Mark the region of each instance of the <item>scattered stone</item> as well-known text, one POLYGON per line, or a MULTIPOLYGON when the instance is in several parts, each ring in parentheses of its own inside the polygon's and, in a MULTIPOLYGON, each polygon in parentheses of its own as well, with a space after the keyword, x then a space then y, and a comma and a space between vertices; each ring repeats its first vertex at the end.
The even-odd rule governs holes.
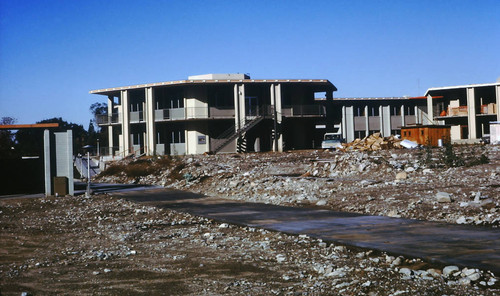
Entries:
POLYGON ((399 266, 401 263, 401 257, 398 257, 391 262, 391 266, 399 266))
POLYGON ((325 206, 327 204, 327 200, 325 199, 320 199, 317 203, 316 201, 316 205, 319 206, 325 206))
POLYGON ((281 254, 277 254, 279 255, 276 255, 276 259, 278 263, 282 263, 282 262, 286 261, 286 259, 285 255, 281 254))
POLYGON ((443 276, 447 277, 451 275, 453 273, 460 270, 459 269, 457 266, 447 266, 443 268, 443 276))
POLYGON ((452 201, 451 196, 449 193, 443 192, 438 192, 435 197, 437 202, 442 203, 448 203, 452 201))
POLYGON ((412 270, 408 268, 402 268, 399 270, 399 274, 400 273, 408 277, 410 277, 412 274, 412 270))
POLYGON ((396 180, 403 180, 407 179, 407 173, 403 171, 404 172, 398 172, 396 175, 396 180))

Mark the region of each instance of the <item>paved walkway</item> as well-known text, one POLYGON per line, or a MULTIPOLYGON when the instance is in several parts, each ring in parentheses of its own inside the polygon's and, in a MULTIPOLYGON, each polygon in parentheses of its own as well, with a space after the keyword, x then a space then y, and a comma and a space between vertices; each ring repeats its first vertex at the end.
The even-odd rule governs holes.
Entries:
POLYGON ((287 207, 256 203, 248 203, 218 198, 208 197, 198 194, 176 190, 154 189, 154 190, 113 193, 114 196, 120 196, 129 200, 172 209, 214 219, 219 221, 268 229, 293 234, 304 234, 331 242, 383 251, 395 255, 402 255, 408 258, 421 258, 427 261, 448 265, 456 265, 464 267, 474 267, 500 274, 500 230, 484 227, 460 225, 378 216, 371 216, 312 208, 287 207))

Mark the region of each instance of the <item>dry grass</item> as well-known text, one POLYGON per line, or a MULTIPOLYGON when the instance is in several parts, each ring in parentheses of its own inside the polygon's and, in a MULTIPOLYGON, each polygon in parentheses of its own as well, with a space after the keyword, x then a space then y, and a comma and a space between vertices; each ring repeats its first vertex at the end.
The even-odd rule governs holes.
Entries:
POLYGON ((145 157, 134 160, 127 164, 123 164, 117 163, 111 165, 99 175, 104 176, 115 176, 124 175, 130 178, 135 178, 142 177, 154 174, 158 174, 162 172, 161 171, 170 169, 172 170, 171 177, 178 180, 183 179, 179 172, 185 166, 180 161, 169 156, 154 158, 150 157, 145 157))

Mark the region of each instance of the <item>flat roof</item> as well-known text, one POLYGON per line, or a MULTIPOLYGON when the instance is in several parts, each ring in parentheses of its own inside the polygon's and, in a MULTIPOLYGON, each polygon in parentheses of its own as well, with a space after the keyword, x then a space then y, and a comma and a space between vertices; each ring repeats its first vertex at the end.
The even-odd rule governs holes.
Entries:
POLYGON ((451 125, 422 125, 414 124, 416 125, 411 125, 403 126, 399 127, 402 129, 406 129, 423 128, 451 128, 451 125))
POLYGON ((329 80, 325 79, 200 79, 192 79, 190 80, 182 80, 163 82, 144 84, 133 85, 129 86, 117 87, 93 90, 88 93, 93 94, 106 94, 118 91, 124 90, 163 86, 184 85, 209 84, 239 83, 309 83, 330 85, 335 92, 337 89, 329 80))
POLYGON ((334 102, 335 100, 342 101, 355 101, 374 100, 407 100, 410 98, 408 97, 346 97, 342 98, 333 98, 334 102))
POLYGON ((472 88, 481 87, 496 86, 500 85, 500 82, 495 82, 493 83, 476 84, 462 85, 455 86, 439 87, 430 88, 426 91, 425 95, 427 96, 430 91, 447 90, 465 88, 472 88))

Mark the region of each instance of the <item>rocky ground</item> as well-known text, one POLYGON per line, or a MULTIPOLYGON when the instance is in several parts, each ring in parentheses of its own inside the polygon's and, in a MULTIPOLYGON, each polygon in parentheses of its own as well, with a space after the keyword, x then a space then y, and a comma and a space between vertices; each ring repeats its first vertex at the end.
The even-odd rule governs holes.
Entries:
POLYGON ((2 295, 65 295, 69 294, 96 295, 287 295, 496 295, 500 292, 498 279, 490 272, 453 266, 435 266, 417 259, 399 257, 327 243, 305 236, 294 236, 252 228, 235 226, 168 210, 138 205, 121 199, 103 195, 91 197, 56 197, 33 199, 0 199, 0 291, 2 295))
MULTIPOLYGON (((169 210, 143 206, 110 196, 102 195, 90 197, 54 197, 34 199, 0 199, 0 295, 20 295, 23 291, 33 295, 74 294, 132 295, 141 294, 194 295, 494 295, 500 294, 500 279, 489 271, 436 265, 417 259, 390 256, 386 254, 323 242, 306 236, 295 236, 226 224, 169 210)), ((286 153, 207 155, 166 158, 128 159, 115 164, 99 177, 99 181, 153 184, 200 192, 205 194, 249 201, 298 206, 315 206, 345 211, 497 227, 499 223, 500 171, 500 146, 458 147, 455 157, 471 165, 484 154, 490 163, 471 166, 450 167, 440 150, 393 150, 370 152, 299 151, 286 153)))

